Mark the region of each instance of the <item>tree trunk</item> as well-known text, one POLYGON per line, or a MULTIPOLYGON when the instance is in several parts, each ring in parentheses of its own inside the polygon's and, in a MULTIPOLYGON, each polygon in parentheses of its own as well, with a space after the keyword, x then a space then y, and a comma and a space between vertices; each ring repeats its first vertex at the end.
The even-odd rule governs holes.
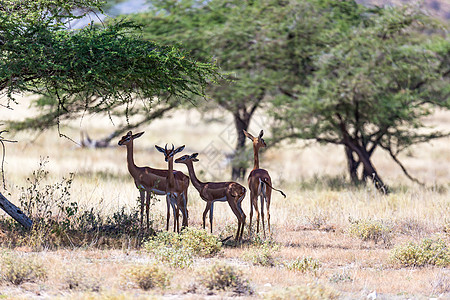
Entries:
POLYGON ((351 143, 344 145, 349 147, 352 151, 356 153, 360 161, 363 165, 363 178, 370 178, 370 179, 378 190, 386 194, 388 193, 388 188, 383 182, 379 176, 375 168, 370 160, 370 155, 365 149, 360 147, 357 144, 349 142, 351 143))
POLYGON ((18 208, 13 204, 10 202, 0 193, 0 208, 2 209, 18 222, 28 230, 30 229, 32 225, 32 221, 18 208))
POLYGON ((250 119, 250 115, 243 118, 238 115, 239 114, 234 114, 234 118, 235 126, 237 134, 237 142, 233 159, 232 168, 232 180, 243 180, 246 172, 246 169, 244 161, 246 158, 242 156, 245 154, 245 136, 242 130, 247 130, 249 125, 250 119))
POLYGON ((261 88, 256 95, 250 95, 246 98, 241 99, 241 101, 234 103, 237 105, 231 105, 226 102, 219 103, 220 105, 233 114, 234 121, 237 134, 237 142, 233 156, 232 163, 232 180, 243 180, 247 169, 248 159, 245 155, 245 136, 242 130, 247 130, 251 119, 254 113, 259 106, 265 95, 265 89, 261 88))
POLYGON ((362 181, 367 182, 369 180, 373 180, 370 178, 372 178, 371 174, 364 166, 362 174, 362 181))
POLYGON ((347 164, 349 173, 352 184, 356 185, 360 183, 361 182, 359 178, 358 179, 357 169, 359 165, 359 162, 356 161, 353 155, 353 151, 347 146, 343 146, 345 147, 346 156, 347 160, 347 164))

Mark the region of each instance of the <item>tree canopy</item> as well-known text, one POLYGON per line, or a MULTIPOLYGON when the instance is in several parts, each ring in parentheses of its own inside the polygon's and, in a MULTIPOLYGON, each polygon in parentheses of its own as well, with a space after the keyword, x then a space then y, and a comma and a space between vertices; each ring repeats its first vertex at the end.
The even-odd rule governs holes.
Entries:
POLYGON ((450 41, 444 36, 424 36, 425 31, 432 32, 434 23, 419 11, 409 8, 400 9, 390 8, 372 10, 356 5, 351 8, 352 13, 344 12, 348 16, 353 16, 347 26, 338 25, 339 31, 334 31, 332 27, 322 32, 321 37, 332 37, 332 41, 320 52, 316 52, 310 65, 311 75, 305 79, 303 73, 291 78, 280 85, 282 93, 274 102, 276 108, 273 115, 279 121, 275 131, 280 138, 292 138, 311 139, 323 143, 339 144, 345 146, 350 176, 354 182, 363 181, 370 176, 380 189, 386 190, 386 186, 381 179, 371 159, 372 155, 377 148, 385 149, 395 162, 399 164, 406 174, 412 179, 397 156, 411 145, 447 135, 447 133, 424 129, 423 118, 431 114, 435 107, 450 108, 449 65, 450 41), (364 166, 361 175, 358 179, 357 169, 360 164, 364 166))
POLYGON ((185 51, 175 46, 167 45, 163 46, 140 37, 140 27, 130 22, 121 21, 97 26, 91 24, 82 29, 76 30, 70 29, 70 21, 91 11, 100 9, 103 2, 95 0, 25 0, 23 1, 0 1, 0 49, 1 53, 0 68, 0 90, 7 100, 5 106, 9 106, 14 99, 14 94, 28 92, 44 95, 46 100, 39 103, 44 107, 43 114, 35 119, 15 124, 16 128, 32 127, 36 129, 42 129, 59 123, 60 119, 77 117, 81 113, 111 112, 120 107, 124 107, 123 111, 127 115, 131 103, 139 98, 145 99, 146 107, 150 107, 154 99, 190 99, 191 95, 203 96, 205 86, 212 80, 218 79, 218 69, 213 63, 196 61, 185 51))

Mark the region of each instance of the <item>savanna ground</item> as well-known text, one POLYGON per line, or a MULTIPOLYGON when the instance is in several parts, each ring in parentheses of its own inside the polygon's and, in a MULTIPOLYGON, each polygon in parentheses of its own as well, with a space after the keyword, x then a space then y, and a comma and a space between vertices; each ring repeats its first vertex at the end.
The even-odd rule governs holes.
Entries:
MULTIPOLYGON (((381 299, 450 299, 450 278, 448 246, 450 242, 450 138, 414 147, 401 157, 412 175, 425 182, 427 187, 417 186, 404 177, 400 168, 381 152, 376 153, 374 161, 381 176, 392 188, 392 193, 385 197, 369 186, 354 189, 345 183, 346 168, 343 149, 339 147, 285 143, 264 153, 261 158, 261 166, 270 172, 274 186, 284 189, 287 199, 274 191, 271 206, 272 236, 265 241, 262 237, 249 236, 246 227, 243 245, 237 246, 229 239, 217 254, 204 257, 178 253, 180 259, 190 260, 185 266, 163 261, 162 257, 170 257, 174 252, 162 256, 140 242, 138 235, 125 232, 112 238, 95 231, 80 237, 63 232, 48 231, 52 238, 37 233, 16 235, 3 225, 0 240, 2 245, 0 294, 5 298, 123 299, 134 298, 183 298, 187 299, 232 297, 282 299, 321 299, 328 298, 359 299, 381 299), (405 252, 397 261, 393 257, 396 249, 406 249, 408 242, 420 245, 426 238, 447 245, 431 256, 447 255, 438 263, 405 263, 405 252), (204 280, 219 277, 210 270, 211 266, 223 266, 221 274, 230 275, 231 289, 223 282, 216 282, 216 288, 208 288, 204 280), (166 276, 165 282, 153 288, 140 285, 139 280, 146 274, 166 276), (144 266, 152 266, 158 270, 144 272, 144 266), (18 270, 11 269, 22 263, 18 270), (24 268, 28 274, 19 273, 24 268)), ((96 216, 110 216, 118 212, 130 218, 137 209, 138 192, 126 167, 126 148, 117 146, 117 138, 107 149, 86 149, 65 138, 59 138, 56 129, 38 134, 20 133, 13 137, 19 143, 7 144, 5 169, 7 189, 1 192, 17 205, 32 195, 31 189, 57 189, 54 184, 66 185, 71 173, 75 173, 64 203, 78 202, 77 210, 90 212, 96 216), (47 175, 42 175, 42 182, 33 184, 31 179, 42 161, 47 175)), ((187 145, 182 154, 198 152, 200 161, 195 166, 199 180, 229 180, 230 174, 225 155, 232 151, 235 134, 231 119, 218 111, 212 117, 193 111, 176 112, 138 130, 146 133, 135 141, 135 161, 138 166, 166 167, 162 154, 155 150, 154 145, 187 145)), ((115 128, 109 119, 94 116, 62 126, 62 132, 78 141, 81 130, 86 129, 92 138, 104 138, 115 128)), ((216 203, 213 234, 221 239, 234 234, 238 222, 226 203, 216 203)), ((189 227, 201 228, 204 203, 191 183, 189 193, 189 227)), ((157 233, 165 232, 166 204, 160 196, 151 208, 152 224, 157 233)), ((438 112, 427 123, 450 131, 450 113, 438 112)), ((12 112, 3 108, 0 112, 3 119, 25 117, 33 112, 26 105, 17 107, 12 112)), ((267 120, 260 114, 251 124, 250 132, 257 133, 267 120)), ((248 191, 243 205, 248 225, 250 203, 248 191)), ((175 164, 175 168, 188 174, 185 166, 175 164)), ((4 223, 10 218, 2 212, 4 223)))

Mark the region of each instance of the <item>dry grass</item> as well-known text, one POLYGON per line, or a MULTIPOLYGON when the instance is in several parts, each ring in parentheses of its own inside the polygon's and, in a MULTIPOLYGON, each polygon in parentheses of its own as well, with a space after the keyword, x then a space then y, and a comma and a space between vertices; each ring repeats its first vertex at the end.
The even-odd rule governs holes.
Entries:
MULTIPOLYGON (((412 174, 428 184, 428 188, 423 188, 409 182, 387 156, 380 152, 376 153, 374 160, 378 170, 385 181, 393 187, 394 192, 386 197, 369 187, 359 189, 349 188, 340 180, 345 171, 344 150, 338 147, 313 145, 305 148, 302 143, 285 144, 280 148, 267 150, 261 159, 261 166, 270 170, 275 186, 282 188, 289 197, 285 199, 275 192, 271 206, 272 239, 278 249, 270 254, 275 258, 275 266, 255 265, 245 259, 245 254, 255 250, 256 244, 247 242, 241 247, 225 247, 215 258, 196 258, 191 268, 169 270, 171 278, 165 288, 146 291, 137 288, 126 276, 127 269, 148 264, 153 258, 146 252, 124 243, 121 247, 103 249, 94 242, 82 248, 66 247, 38 252, 48 276, 45 280, 14 286, 2 281, 0 287, 1 294, 8 298, 116 299, 172 297, 190 299, 207 298, 207 294, 192 294, 193 273, 217 262, 225 263, 241 271, 255 293, 240 297, 255 298, 274 298, 273 294, 294 298, 292 286, 298 286, 316 293, 317 283, 337 293, 343 298, 365 298, 373 290, 387 298, 406 298, 425 299, 429 297, 450 298, 449 269, 430 266, 415 268, 403 268, 391 263, 389 256, 393 246, 429 237, 440 236, 450 243, 450 235, 447 228, 450 221, 450 150, 450 138, 423 145, 419 145, 401 157, 412 174), (356 220, 378 220, 393 226, 391 245, 371 240, 364 241, 348 234, 349 218, 356 220), (321 263, 318 272, 298 272, 285 267, 288 263, 306 256, 321 263)), ((41 157, 48 157, 49 182, 56 182, 70 173, 76 173, 70 196, 84 209, 95 208, 107 216, 125 205, 130 211, 136 207, 137 191, 126 167, 126 151, 114 142, 109 149, 81 149, 74 143, 58 136, 56 130, 50 130, 37 136, 26 133, 17 134, 18 143, 7 145, 5 167, 8 198, 13 202, 20 197, 20 187, 27 185, 26 179, 38 166, 41 157)), ((196 111, 176 112, 169 118, 157 121, 141 129, 146 132, 135 144, 135 164, 164 168, 166 164, 161 154, 154 150, 154 144, 186 144, 185 154, 199 152, 200 161, 196 166, 198 177, 204 181, 219 178, 228 181, 230 172, 226 164, 226 154, 230 153, 234 134, 231 120, 226 114, 216 113, 224 121, 208 123, 196 111)), ((115 128, 108 119, 97 116, 67 124, 61 130, 77 141, 81 129, 87 129, 92 138, 103 138, 115 128)), ((226 203, 216 203, 214 217, 214 234, 223 237, 233 234, 237 221, 226 203)), ((205 203, 191 185, 189 192, 190 226, 199 228, 205 203)), ((158 201, 152 209, 155 230, 160 231, 165 228, 166 201, 158 201)), ((427 122, 440 128, 450 130, 450 113, 438 112, 427 122)), ((0 117, 6 119, 12 115, 22 118, 33 112, 16 106, 13 113, 0 109, 0 117)), ((256 132, 266 123, 262 115, 252 123, 251 132, 256 132)), ((28 255, 29 247, 8 249, 11 255, 28 255)), ((242 206, 249 216, 248 194, 242 206)), ((221 297, 232 297, 229 292, 214 292, 221 297)), ((178 170, 186 171, 184 165, 175 165, 178 170)))

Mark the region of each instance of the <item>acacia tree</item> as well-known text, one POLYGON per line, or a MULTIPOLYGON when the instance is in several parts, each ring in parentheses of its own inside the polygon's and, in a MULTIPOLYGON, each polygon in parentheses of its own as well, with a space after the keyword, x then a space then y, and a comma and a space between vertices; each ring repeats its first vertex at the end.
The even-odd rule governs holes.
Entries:
MULTIPOLYGON (((274 115, 279 124, 275 130, 281 138, 299 138, 345 146, 349 172, 353 182, 361 182, 370 177, 379 189, 387 191, 386 186, 379 175, 372 161, 373 152, 379 148, 387 151, 394 161, 402 168, 406 175, 412 179, 397 156, 412 145, 445 136, 444 132, 417 130, 425 127, 421 119, 431 114, 436 107, 450 108, 448 79, 450 44, 448 39, 439 36, 427 37, 420 34, 432 28, 430 21, 420 11, 409 9, 398 10, 394 8, 371 10, 358 6, 352 1, 342 1, 354 4, 345 6, 355 16, 344 31, 323 30, 321 37, 334 37, 334 42, 319 55, 312 60, 311 75, 306 81, 300 76, 293 78, 279 85, 283 95, 273 101, 276 108, 274 115), (359 177, 357 171, 359 165, 363 166, 359 177)), ((336 10, 328 10, 334 14, 336 10)))
POLYGON ((171 1, 160 0, 152 2, 153 7, 150 11, 132 16, 132 20, 144 25, 144 38, 164 44, 180 43, 195 57, 201 61, 208 62, 212 56, 226 75, 217 85, 209 86, 207 94, 214 102, 232 114, 237 138, 232 165, 232 176, 234 180, 244 177, 249 158, 244 157, 245 141, 243 130, 247 130, 255 111, 262 105, 263 101, 273 88, 273 70, 266 67, 273 62, 272 53, 268 52, 268 33, 270 20, 280 7, 277 1, 248 1, 226 0, 198 1, 193 0, 171 1))
POLYGON ((38 102, 43 109, 41 116, 11 125, 19 129, 26 127, 40 129, 59 124, 60 120, 78 117, 80 114, 99 113, 103 112, 112 113, 119 112, 127 116, 137 111, 131 111, 131 105, 136 99, 143 98, 145 114, 151 109, 155 98, 159 101, 174 99, 166 105, 171 106, 177 105, 173 101, 189 98, 193 95, 204 96, 204 87, 218 76, 217 69, 213 63, 199 62, 178 47, 167 45, 162 46, 154 42, 140 39, 140 27, 130 22, 115 22, 107 25, 95 26, 91 24, 80 30, 70 30, 70 21, 80 17, 91 11, 100 10, 104 1, 94 0, 25 0, 21 1, 3 0, 0 3, 0 91, 6 98, 4 105, 8 107, 15 101, 14 93, 29 92, 46 96, 38 102))
MULTIPOLYGON (((80 30, 70 30, 70 21, 83 16, 87 13, 100 9, 104 1, 96 0, 0 0, 0 92, 3 107, 10 108, 13 102, 17 103, 16 94, 28 92, 45 96, 40 100, 41 115, 32 119, 10 124, 12 128, 21 129, 25 128, 42 129, 55 125, 59 125, 61 120, 75 118, 82 114, 121 112, 127 117, 137 112, 131 110, 136 99, 141 98, 144 104, 144 113, 148 113, 156 97, 160 102, 169 99, 187 99, 192 95, 203 96, 204 89, 208 82, 218 77, 217 68, 213 64, 199 62, 189 56, 185 51, 173 46, 161 46, 157 43, 143 40, 138 35, 139 27, 129 22, 120 22, 99 26, 90 25, 80 30)), ((25 215, 25 222, 21 222, 23 214, 0 193, 1 206, 14 218, 29 228, 32 224, 25 215)), ((1 130, 0 137, 4 157, 4 142, 11 141, 2 136, 5 130, 1 130)), ((177 104, 171 100, 165 108, 169 109, 177 104)))

